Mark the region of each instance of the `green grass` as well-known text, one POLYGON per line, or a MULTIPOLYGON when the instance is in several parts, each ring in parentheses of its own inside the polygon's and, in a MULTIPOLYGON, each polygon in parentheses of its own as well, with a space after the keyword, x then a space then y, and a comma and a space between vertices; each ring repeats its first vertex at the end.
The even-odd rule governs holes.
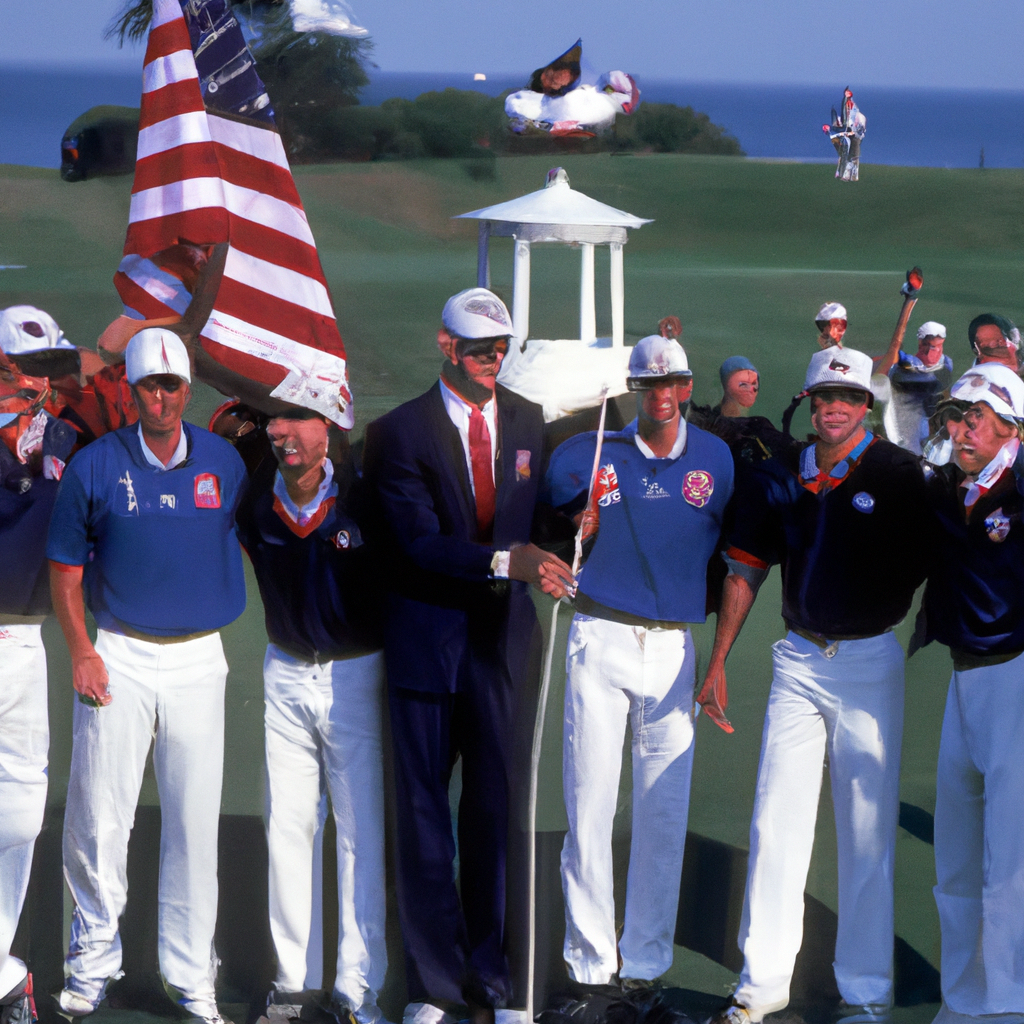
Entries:
MULTIPOLYGON (((948 325, 947 351, 959 369, 969 365, 965 326, 976 313, 989 309, 1024 321, 1020 287, 1024 270, 1024 172, 866 167, 858 186, 839 185, 828 167, 708 157, 596 155, 565 160, 574 188, 655 222, 632 233, 626 251, 626 329, 629 340, 654 331, 662 315, 679 314, 700 402, 718 399, 717 367, 727 355, 747 354, 763 371, 758 410, 775 419, 799 387, 815 344, 814 313, 825 300, 841 300, 850 310, 849 344, 876 354, 887 345, 898 309, 905 270, 917 263, 925 270, 925 285, 910 328, 930 318, 948 325)), ((357 427, 429 386, 439 366, 434 337, 445 297, 475 282, 476 226, 450 217, 540 188, 550 158, 501 158, 493 181, 473 181, 459 160, 304 167, 295 174, 319 248, 348 350, 357 411, 357 427)), ((0 270, 0 307, 25 301, 49 310, 77 344, 90 345, 120 309, 111 281, 123 244, 131 182, 123 178, 64 184, 55 171, 0 166, 0 264, 26 264, 26 270, 0 270)), ((741 846, 746 844, 763 715, 770 681, 770 643, 782 635, 777 580, 766 585, 730 661, 732 737, 700 721, 690 822, 694 830, 741 846)), ((224 636, 231 665, 224 809, 232 813, 261 813, 262 613, 250 580, 250 609, 224 636)), ((930 648, 909 663, 901 798, 931 811, 934 800, 934 767, 949 664, 945 651, 930 648)), ((897 883, 897 931, 934 964, 938 962, 937 922, 930 891, 934 878, 930 847, 901 831, 897 883)), ((534 248, 533 335, 570 336, 576 326, 578 255, 564 247, 534 248)), ((57 629, 48 624, 53 738, 51 800, 62 802, 70 747, 69 672, 57 629)), ((825 795, 808 889, 824 903, 836 907, 834 833, 825 795)), ((556 829, 561 819, 558 760, 559 709, 555 696, 549 717, 543 826, 556 829)), ((511 298, 511 242, 492 241, 493 284, 511 298)), ((200 386, 190 416, 202 424, 220 397, 200 386)), ((608 291, 598 286, 598 330, 609 330, 608 291)), ((703 628, 696 637, 706 657, 712 630, 703 628)), ((598 256, 598 282, 606 280, 607 257, 598 256)), ((155 788, 148 778, 143 799, 155 803, 155 788)))

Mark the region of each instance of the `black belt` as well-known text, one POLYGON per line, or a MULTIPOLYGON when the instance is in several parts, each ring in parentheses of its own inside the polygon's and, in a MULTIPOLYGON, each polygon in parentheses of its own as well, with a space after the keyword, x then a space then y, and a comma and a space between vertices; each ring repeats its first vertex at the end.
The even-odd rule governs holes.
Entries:
POLYGON ((827 649, 834 643, 867 639, 881 635, 892 630, 885 630, 879 633, 850 635, 840 634, 832 634, 825 636, 805 629, 787 620, 784 620, 788 629, 797 635, 811 642, 822 649, 827 649))
POLYGON ((608 607, 590 598, 582 592, 578 592, 573 603, 576 611, 589 616, 615 622, 621 624, 652 629, 675 630, 682 630, 688 628, 689 624, 685 622, 649 619, 608 607))

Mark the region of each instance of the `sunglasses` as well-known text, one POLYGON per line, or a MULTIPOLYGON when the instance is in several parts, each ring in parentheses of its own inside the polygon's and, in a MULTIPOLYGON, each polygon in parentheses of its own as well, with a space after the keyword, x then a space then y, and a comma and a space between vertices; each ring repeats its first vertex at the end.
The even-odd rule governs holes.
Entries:
POLYGON ((690 383, 693 375, 671 374, 645 377, 627 378, 627 391, 636 392, 650 390, 667 386, 684 386, 690 383))

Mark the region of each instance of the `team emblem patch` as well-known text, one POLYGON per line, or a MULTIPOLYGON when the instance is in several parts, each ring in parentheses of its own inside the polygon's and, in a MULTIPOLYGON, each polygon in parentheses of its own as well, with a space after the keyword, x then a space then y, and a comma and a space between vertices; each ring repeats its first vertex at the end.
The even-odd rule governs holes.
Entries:
POLYGON ((698 508, 702 508, 706 505, 713 493, 714 487, 713 477, 707 471, 691 471, 686 474, 682 487, 682 495, 688 503, 698 508))
POLYGON ((1010 519, 1004 514, 1002 509, 999 508, 984 520, 984 525, 989 538, 996 543, 1002 543, 1007 537, 1010 531, 1010 519))
POLYGON ((520 480, 528 480, 531 475, 530 463, 531 453, 529 450, 517 450, 515 464, 516 478, 520 480))
POLYGON ((221 508, 221 500, 218 477, 211 473, 204 473, 196 476, 194 486, 194 500, 196 508, 221 508))
POLYGON ((868 514, 873 513, 875 506, 875 500, 873 496, 867 492, 862 491, 855 494, 852 500, 854 508, 863 513, 868 514))
POLYGON ((341 530, 332 537, 332 541, 337 549, 342 550, 350 548, 352 542, 350 532, 346 530, 341 530))
POLYGON ((614 503, 618 503, 622 499, 618 484, 616 471, 613 464, 609 464, 600 468, 594 482, 593 498, 600 507, 607 507, 614 503))

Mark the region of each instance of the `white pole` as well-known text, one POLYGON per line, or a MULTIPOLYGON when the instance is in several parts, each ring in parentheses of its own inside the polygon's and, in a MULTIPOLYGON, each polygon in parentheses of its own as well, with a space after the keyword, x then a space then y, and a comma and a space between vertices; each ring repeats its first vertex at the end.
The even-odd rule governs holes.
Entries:
MULTIPOLYGON (((547 702, 549 697, 552 666, 560 601, 556 601, 553 606, 548 639, 544 655, 542 680, 536 713, 532 747, 528 813, 528 970, 526 1000, 527 1024, 533 1024, 535 1013, 536 909, 536 818, 540 763, 547 702)), ((605 429, 608 389, 607 384, 602 390, 602 403, 586 509, 590 507, 600 460, 605 429)), ((582 519, 576 535, 572 573, 574 577, 578 574, 582 553, 582 519)))
POLYGON ((489 222, 483 221, 479 222, 478 242, 478 287, 490 288, 491 282, 490 276, 489 253, 489 222))
POLYGON ((595 255, 593 243, 581 243, 580 328, 580 337, 585 344, 592 344, 596 337, 595 288, 595 255))
POLYGON ((516 238, 514 254, 513 289, 513 325, 515 332, 514 339, 521 349, 525 343, 529 332, 530 284, 530 241, 516 238))
POLYGON ((612 330, 612 343, 614 347, 621 347, 624 343, 624 285, 623 262, 623 243, 613 242, 610 245, 610 283, 612 330))

